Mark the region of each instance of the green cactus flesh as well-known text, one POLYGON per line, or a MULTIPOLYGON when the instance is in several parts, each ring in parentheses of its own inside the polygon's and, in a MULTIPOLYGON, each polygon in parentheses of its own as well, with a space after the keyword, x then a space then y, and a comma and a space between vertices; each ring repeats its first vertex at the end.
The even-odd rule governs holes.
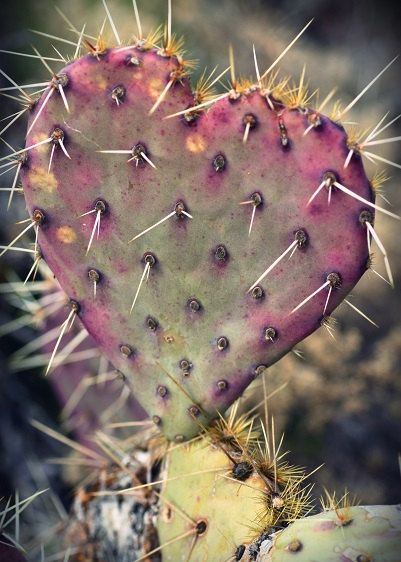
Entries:
POLYGON ((80 556, 107 557, 106 552, 113 550, 120 561, 153 560, 161 562, 263 562, 399 562, 401 550, 401 506, 355 506, 347 499, 337 502, 332 498, 328 508, 316 515, 307 516, 313 507, 311 500, 311 485, 306 482, 307 476, 301 468, 290 465, 273 445, 258 437, 250 421, 243 417, 221 421, 191 442, 166 448, 144 436, 136 438, 137 444, 117 465, 104 470, 77 494, 66 538, 77 553, 74 562, 80 562, 80 556))
POLYGON ((399 562, 401 558, 401 506, 356 506, 334 511, 325 511, 319 514, 295 521, 289 527, 275 535, 272 539, 260 543, 260 548, 256 557, 249 556, 247 552, 241 560, 245 562, 253 560, 260 562, 399 562))
POLYGON ((304 470, 290 465, 259 441, 250 421, 243 417, 239 418, 234 422, 232 417, 226 422, 221 421, 201 437, 166 454, 165 461, 165 481, 162 486, 158 530, 160 543, 163 547, 163 561, 185 560, 184 552, 192 551, 191 560, 216 562, 226 560, 236 552, 240 552, 267 528, 273 532, 285 526, 292 520, 305 514, 310 508, 310 488, 306 485, 304 470))

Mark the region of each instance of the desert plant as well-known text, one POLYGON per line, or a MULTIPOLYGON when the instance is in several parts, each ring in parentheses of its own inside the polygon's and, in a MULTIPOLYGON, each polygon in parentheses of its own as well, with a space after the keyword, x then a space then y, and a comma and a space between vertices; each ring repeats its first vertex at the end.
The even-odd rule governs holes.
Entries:
MULTIPOLYGON (((10 122, 28 114, 26 146, 3 157, 3 168, 16 173, 8 190, 10 204, 17 189, 23 190, 29 214, 20 232, 1 252, 20 250, 33 254, 34 262, 28 278, 44 259, 67 296, 69 309, 58 330, 51 326, 52 337, 40 337, 39 344, 48 355, 46 375, 55 368, 61 342, 79 346, 88 333, 107 362, 113 365, 157 427, 131 439, 96 435, 97 450, 88 449, 86 431, 77 431, 79 453, 90 457, 99 470, 77 495, 67 535, 74 541, 74 558, 112 560, 110 552, 117 552, 118 560, 240 560, 288 560, 295 553, 300 560, 375 560, 394 560, 401 546, 398 507, 359 507, 330 500, 326 514, 305 518, 312 508, 304 471, 285 462, 266 413, 264 422, 237 415, 235 403, 251 382, 323 324, 331 329, 331 313, 343 301, 360 313, 346 296, 372 264, 371 245, 374 240, 383 254, 388 282, 394 284, 387 253, 374 226, 376 212, 401 220, 394 212, 374 201, 380 176, 368 179, 362 159, 394 164, 369 148, 399 139, 379 137, 395 121, 384 118, 368 133, 346 131, 342 123, 353 107, 390 65, 386 66, 349 105, 335 104, 329 118, 323 112, 334 96, 331 91, 321 103, 307 89, 304 68, 297 82, 279 76, 277 64, 308 27, 308 23, 265 72, 260 72, 255 50, 255 81, 237 78, 232 50, 229 69, 204 73, 193 89, 188 78, 195 63, 185 54, 183 40, 172 33, 171 1, 166 26, 144 35, 135 0, 136 36, 124 45, 107 4, 103 2, 114 40, 108 44, 102 31, 94 37, 68 23, 77 36, 73 54, 62 69, 54 72, 48 59, 34 51, 51 75, 49 81, 21 86, 2 71, 9 84, 2 92, 16 92, 23 107, 10 122), (27 232, 35 232, 33 248, 16 246, 27 232), (216 94, 215 85, 229 72, 229 84, 225 92, 216 94), (85 328, 72 338, 67 333, 78 320, 85 328), (316 538, 324 526, 324 539, 316 538)), ((93 408, 96 428, 104 398, 93 408)), ((66 298, 50 287, 52 303, 66 298)), ((85 378, 80 366, 76 385, 85 378)), ((88 415, 89 405, 80 405, 88 415)))

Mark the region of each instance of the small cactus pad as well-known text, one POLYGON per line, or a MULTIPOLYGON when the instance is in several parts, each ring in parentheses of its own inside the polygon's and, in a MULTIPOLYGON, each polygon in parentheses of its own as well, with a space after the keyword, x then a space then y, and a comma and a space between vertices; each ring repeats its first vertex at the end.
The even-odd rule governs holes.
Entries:
POLYGON ((267 528, 271 534, 285 526, 296 517, 300 517, 310 510, 310 487, 304 483, 306 476, 302 469, 276 459, 265 445, 265 441, 258 440, 256 431, 252 431, 252 420, 241 417, 235 420, 231 417, 226 421, 221 420, 199 438, 168 453, 165 458, 165 479, 162 486, 158 525, 159 541, 162 546, 163 560, 180 560, 181 554, 191 555, 192 562, 223 562, 237 559, 267 528), (182 536, 181 540, 173 539, 182 536))
POLYGON ((248 543, 256 534, 252 529, 258 516, 266 487, 263 480, 245 460, 241 462, 237 456, 238 464, 234 465, 221 449, 197 442, 196 444, 188 444, 171 454, 168 459, 168 468, 167 480, 162 495, 163 499, 158 520, 159 541, 163 548, 163 560, 178 560, 181 553, 189 553, 192 544, 196 541, 191 559, 212 562, 229 559, 237 547, 248 543), (181 541, 169 543, 174 537, 187 534, 181 541), (183 517, 182 512, 188 515, 189 519, 183 517), (244 473, 239 474, 243 467, 244 473))
POLYGON ((401 506, 358 506, 350 507, 345 510, 325 511, 317 515, 298 520, 282 531, 277 533, 272 538, 259 541, 259 546, 256 558, 246 550, 243 557, 238 559, 242 562, 351 562, 399 562, 401 555, 401 506))
POLYGON ((144 49, 142 44, 89 54, 68 64, 52 81, 32 110, 21 173, 28 209, 39 234, 40 251, 71 300, 71 319, 77 314, 105 357, 126 376, 136 397, 169 439, 186 440, 232 403, 264 368, 272 364, 318 327, 359 280, 367 267, 368 253, 364 213, 372 223, 374 214, 369 204, 374 198, 359 155, 354 154, 346 169, 347 137, 342 126, 311 110, 275 98, 258 86, 236 87, 204 113, 199 111, 164 119, 195 104, 184 62, 164 49, 144 49), (351 190, 359 200, 337 186, 351 190), (320 192, 307 204, 320 185, 320 192))

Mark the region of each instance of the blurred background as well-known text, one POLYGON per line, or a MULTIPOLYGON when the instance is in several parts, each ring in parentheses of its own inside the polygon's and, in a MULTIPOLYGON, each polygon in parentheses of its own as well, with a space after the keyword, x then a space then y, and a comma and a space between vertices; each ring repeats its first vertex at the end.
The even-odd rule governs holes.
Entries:
MULTIPOLYGON (((338 321, 333 338, 324 327, 298 346, 300 354, 291 353, 268 371, 266 377, 269 392, 288 382, 271 402, 270 413, 275 416, 278 433, 285 432, 285 448, 290 451, 288 459, 311 470, 323 462, 325 466, 314 475, 317 495, 325 486, 341 494, 346 487, 364 503, 395 503, 401 500, 398 454, 401 450, 401 224, 383 215, 377 217, 376 228, 387 250, 395 279, 395 290, 369 271, 353 292, 352 301, 379 325, 377 329, 344 304, 333 314, 338 321)), ((311 18, 316 18, 309 30, 281 62, 282 74, 298 78, 305 63, 311 91, 320 87, 321 99, 335 86, 345 105, 399 52, 401 3, 388 0, 218 0, 173 0, 173 19, 175 31, 186 36, 186 46, 192 57, 201 60, 197 76, 205 66, 224 68, 228 65, 228 44, 234 45, 238 75, 253 76, 252 43, 256 49, 261 69, 268 66, 311 18)), ((68 423, 62 414, 63 398, 79 384, 79 363, 75 364, 68 386, 60 374, 58 386, 43 376, 43 367, 34 368, 35 361, 27 362, 25 369, 15 370, 15 362, 6 360, 44 330, 56 326, 46 321, 32 294, 16 295, 2 284, 0 296, 0 497, 11 495, 16 488, 24 498, 39 488, 51 488, 54 493, 36 501, 37 508, 27 516, 34 560, 39 531, 44 535, 64 517, 71 501, 71 470, 46 462, 47 457, 67 456, 65 447, 34 429, 29 422, 33 418, 73 436, 96 422, 96 412, 91 411, 91 420, 80 412, 76 421, 68 423), (31 326, 20 319, 31 309, 37 314, 31 326)), ((76 41, 76 36, 54 7, 59 7, 79 30, 85 21, 91 33, 96 34, 105 18, 101 0, 66 0, 53 3, 46 0, 14 0, 2 4, 0 49, 30 53, 33 42, 44 55, 58 57, 52 43, 64 55, 73 53, 73 47, 60 41, 46 39, 27 30, 35 29, 76 41)), ((401 63, 398 59, 356 106, 349 117, 363 129, 374 126, 388 110, 390 120, 401 113, 401 63)), ((38 60, 2 54, 0 68, 21 85, 49 78, 38 60)), ((7 212, 8 193, 0 193, 0 244, 6 244, 22 229, 15 222, 27 216, 20 194, 7 212)), ((33 261, 23 253, 9 252, 0 259, 0 284, 25 279, 33 261)), ((131 0, 108 0, 121 35, 128 39, 136 32, 131 0)), ((138 0, 143 28, 147 31, 165 21, 167 0, 138 0)), ((401 171, 394 167, 387 167, 391 179, 384 186, 387 203, 380 197, 379 204, 390 205, 393 212, 401 213, 401 171)), ((2 135, 14 149, 23 145, 24 120, 20 119, 2 135)), ((400 143, 375 147, 382 156, 401 164, 400 143)), ((3 96, 0 119, 18 111, 18 104, 3 96)), ((375 247, 374 269, 385 276, 382 257, 375 247)), ((386 137, 401 135, 401 120, 385 132, 386 137)), ((0 186, 8 187, 13 180, 13 172, 1 175, 0 186)), ((123 407, 142 416, 137 406, 126 400, 123 407)), ((384 167, 367 164, 370 176, 384 167)), ((253 401, 251 388, 247 393, 247 405, 253 401)), ((0 147, 6 155, 9 150, 5 145, 0 147)), ((1 77, 3 87, 10 85, 1 77)), ((57 71, 60 63, 51 63, 57 71)))

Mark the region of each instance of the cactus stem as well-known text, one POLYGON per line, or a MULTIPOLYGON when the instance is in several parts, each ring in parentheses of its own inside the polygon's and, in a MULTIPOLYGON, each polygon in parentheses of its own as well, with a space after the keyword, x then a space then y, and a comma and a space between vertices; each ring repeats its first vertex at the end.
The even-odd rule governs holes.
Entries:
MULTIPOLYGON (((156 361, 156 364, 168 377, 177 387, 190 401, 193 404, 198 408, 200 412, 204 412, 204 411, 200 405, 196 403, 192 397, 178 381, 163 367, 159 361, 156 361)), ((205 429, 200 425, 199 425, 201 430, 205 429)))

